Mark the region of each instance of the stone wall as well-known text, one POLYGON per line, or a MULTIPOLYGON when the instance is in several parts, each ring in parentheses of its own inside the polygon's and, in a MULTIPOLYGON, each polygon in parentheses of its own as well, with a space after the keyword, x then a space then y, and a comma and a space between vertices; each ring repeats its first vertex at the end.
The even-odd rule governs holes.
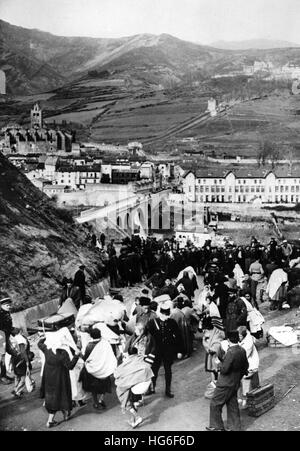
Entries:
MULTIPOLYGON (((20 328, 28 335, 28 328, 37 326, 37 320, 49 316, 57 312, 59 307, 59 299, 54 299, 47 302, 24 310, 16 313, 12 313, 13 325, 20 328)), ((103 279, 102 281, 89 287, 88 292, 89 290, 93 298, 99 297, 101 298, 109 292, 109 283, 108 279, 103 279)))

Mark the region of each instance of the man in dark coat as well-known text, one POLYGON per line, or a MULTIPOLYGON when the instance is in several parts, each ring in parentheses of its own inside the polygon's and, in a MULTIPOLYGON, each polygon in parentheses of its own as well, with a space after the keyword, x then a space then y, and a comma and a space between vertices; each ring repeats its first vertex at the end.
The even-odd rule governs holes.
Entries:
POLYGON ((226 315, 224 323, 226 334, 230 331, 235 330, 240 326, 247 326, 247 309, 245 303, 238 297, 236 289, 228 289, 228 298, 226 310, 226 315))
POLYGON ((62 292, 60 297, 59 306, 63 306, 61 305, 67 300, 65 299, 71 298, 78 311, 80 307, 81 294, 80 290, 78 286, 74 285, 73 281, 70 277, 70 279, 64 277, 62 283, 63 287, 62 292))
POLYGON ((170 279, 166 279, 165 282, 164 286, 160 289, 159 290, 158 295, 168 294, 170 296, 171 300, 175 299, 179 294, 179 293, 176 287, 172 283, 170 279))
POLYGON ((74 280, 73 284, 78 287, 79 287, 81 298, 82 305, 83 304, 85 304, 86 292, 86 288, 85 269, 85 265, 80 265, 78 271, 75 273, 74 280))
POLYGON ((100 241, 102 248, 103 250, 105 246, 105 241, 106 237, 104 233, 101 233, 100 237, 100 241))
MULTIPOLYGON (((229 348, 220 366, 220 373, 210 406, 210 423, 208 428, 205 428, 210 431, 221 431, 225 430, 224 424, 222 418, 222 410, 224 405, 226 404, 227 410, 227 426, 229 430, 237 431, 241 429, 240 415, 237 397, 237 392, 240 386, 240 382, 244 375, 247 375, 249 366, 246 351, 238 344, 239 336, 237 331, 229 331, 228 336, 229 348)), ((222 358, 220 354, 219 356, 220 360, 222 358)))
POLYGON ((108 261, 107 267, 109 274, 110 280, 110 284, 111 288, 115 288, 118 287, 118 278, 119 280, 118 273, 118 259, 116 255, 111 255, 108 261))
POLYGON ((170 398, 175 397, 171 390, 172 373, 171 368, 176 357, 182 358, 183 346, 181 339, 179 328, 175 320, 170 318, 170 310, 169 306, 165 306, 162 304, 159 311, 159 318, 151 319, 148 324, 148 330, 153 337, 155 342, 155 360, 152 369, 154 374, 153 381, 153 388, 152 393, 154 393, 159 369, 162 363, 163 363, 165 371, 165 395, 170 398))
POLYGON ((4 292, 0 292, 0 331, 2 338, 0 345, 0 367, 1 371, 0 378, 0 383, 4 385, 10 384, 13 381, 6 377, 5 357, 5 353, 8 352, 9 342, 9 337, 13 329, 12 318, 10 312, 12 304, 12 301, 8 293, 4 292))

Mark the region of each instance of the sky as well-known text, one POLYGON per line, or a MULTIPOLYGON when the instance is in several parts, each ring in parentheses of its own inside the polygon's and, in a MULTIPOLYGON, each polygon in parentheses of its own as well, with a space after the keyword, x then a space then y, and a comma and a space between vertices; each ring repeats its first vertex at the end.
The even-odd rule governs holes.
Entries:
POLYGON ((158 34, 167 33, 185 40, 206 44, 219 40, 236 41, 261 38, 265 39, 282 40, 300 44, 300 0, 295 0, 0 0, 0 18, 12 24, 29 28, 36 28, 62 36, 83 36, 113 38, 145 33, 158 34))

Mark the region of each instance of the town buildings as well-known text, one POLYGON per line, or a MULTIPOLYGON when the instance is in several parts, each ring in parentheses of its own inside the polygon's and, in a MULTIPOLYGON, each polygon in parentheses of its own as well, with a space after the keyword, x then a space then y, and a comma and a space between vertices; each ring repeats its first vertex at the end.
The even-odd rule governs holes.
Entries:
POLYGON ((278 203, 296 203, 300 202, 300 174, 294 174, 290 173, 287 167, 280 167, 272 170, 258 169, 216 170, 206 170, 202 169, 193 171, 188 171, 183 178, 183 191, 184 195, 189 201, 203 203, 278 203))

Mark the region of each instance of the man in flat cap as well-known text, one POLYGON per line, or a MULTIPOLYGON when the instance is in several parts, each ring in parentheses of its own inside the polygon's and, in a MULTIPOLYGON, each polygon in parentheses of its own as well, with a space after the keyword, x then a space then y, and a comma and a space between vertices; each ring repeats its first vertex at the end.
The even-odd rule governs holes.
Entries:
POLYGON ((162 363, 163 363, 165 371, 165 395, 170 398, 175 397, 171 390, 172 372, 171 368, 173 363, 176 358, 182 358, 183 346, 179 329, 176 321, 170 318, 172 301, 160 304, 158 317, 150 320, 148 324, 148 329, 155 341, 155 359, 152 370, 154 374, 153 381, 153 388, 152 393, 154 393, 159 369, 162 363))
POLYGON ((0 383, 6 385, 12 382, 6 375, 5 358, 5 353, 7 352, 9 343, 9 337, 12 331, 13 327, 12 322, 12 318, 10 313, 12 304, 12 301, 8 293, 0 291, 0 360, 0 366, 1 370, 0 377, 0 383))

